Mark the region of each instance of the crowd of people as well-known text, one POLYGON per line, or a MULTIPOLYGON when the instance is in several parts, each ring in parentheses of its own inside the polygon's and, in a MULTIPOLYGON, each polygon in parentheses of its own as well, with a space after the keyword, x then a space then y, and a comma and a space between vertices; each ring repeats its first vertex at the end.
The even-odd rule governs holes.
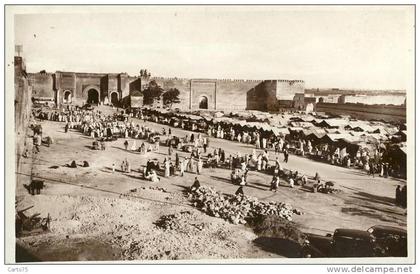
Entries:
MULTIPOLYGON (((178 126, 195 131, 181 138, 172 135, 171 128, 164 128, 159 132, 148 127, 145 123, 135 124, 130 116, 117 114, 105 115, 98 111, 75 109, 69 109, 64 111, 44 112, 38 113, 38 118, 61 122, 65 122, 65 133, 70 129, 76 129, 93 139, 93 149, 104 150, 106 141, 124 138, 124 149, 138 152, 143 155, 149 152, 159 152, 162 139, 164 135, 168 149, 168 155, 161 165, 157 160, 149 160, 143 172, 144 178, 156 182, 160 180, 159 173, 166 177, 177 175, 183 176, 186 171, 200 175, 204 166, 206 168, 224 167, 232 170, 231 182, 246 187, 248 171, 253 170, 260 172, 264 172, 273 176, 269 190, 276 191, 283 178, 291 188, 296 184, 306 184, 308 180, 307 176, 296 171, 283 169, 279 156, 283 155, 282 162, 287 163, 290 151, 302 155, 328 155, 328 159, 333 164, 340 164, 349 167, 353 165, 364 168, 368 174, 374 176, 377 172, 380 176, 387 177, 390 168, 388 163, 378 162, 381 157, 380 151, 371 156, 364 150, 357 151, 355 159, 350 159, 350 155, 337 148, 330 156, 329 152, 334 148, 328 144, 318 145, 313 145, 310 140, 292 140, 256 129, 245 130, 221 124, 211 124, 205 125, 192 123, 188 124, 181 121, 178 126), (251 144, 255 146, 251 153, 242 155, 238 152, 234 155, 227 155, 223 149, 216 147, 213 151, 209 150, 210 139, 204 135, 205 131, 211 137, 251 144), (181 160, 176 149, 183 150, 186 144, 189 148, 190 155, 181 160), (269 153, 273 149, 275 157, 274 164, 270 161, 269 153), (148 140, 137 145, 136 139, 143 139, 148 140), (175 161, 171 158, 175 152, 175 161)), ((171 119, 161 117, 148 113, 138 112, 135 116, 144 121, 149 120, 166 124, 171 124, 171 119)), ((121 165, 121 171, 126 172, 131 170, 127 159, 121 165)), ((321 183, 318 174, 312 178, 316 185, 321 183)))
MULTIPOLYGON (((179 127, 185 129, 199 132, 196 141, 193 134, 184 139, 184 143, 190 142, 203 147, 205 152, 209 145, 209 139, 203 137, 201 133, 206 133, 210 137, 225 139, 238 142, 255 145, 255 148, 264 150, 271 149, 276 153, 283 152, 286 163, 290 152, 298 155, 311 157, 315 159, 321 159, 329 163, 346 167, 355 167, 365 170, 367 174, 372 175, 378 174, 379 176, 388 177, 390 173, 400 167, 396 167, 385 159, 386 148, 378 146, 376 149, 370 151, 365 148, 360 148, 356 151, 348 152, 345 148, 326 143, 319 144, 313 144, 311 140, 307 140, 290 135, 284 136, 274 134, 273 132, 255 128, 239 127, 220 122, 215 124, 211 122, 199 121, 185 121, 169 117, 145 110, 130 114, 132 116, 141 119, 179 127)), ((94 138, 102 137, 105 138, 120 137, 143 138, 147 139, 155 133, 146 127, 137 125, 135 127, 132 122, 128 122, 129 115, 123 116, 126 121, 118 121, 119 115, 105 117, 99 112, 95 112, 83 110, 73 110, 75 109, 62 112, 46 112, 41 113, 39 118, 64 122, 66 123, 66 130, 77 127, 85 134, 90 135, 94 138)))
MULTIPOLYGON (((209 168, 223 167, 232 169, 231 182, 242 186, 246 185, 248 170, 254 170, 264 172, 274 172, 279 179, 284 174, 278 156, 275 162, 275 168, 270 165, 267 139, 256 132, 250 134, 232 129, 226 133, 221 127, 209 129, 209 135, 218 138, 228 138, 235 141, 255 144, 255 149, 250 153, 242 156, 239 152, 235 155, 226 155, 224 150, 218 147, 209 152, 209 138, 200 132, 187 134, 183 139, 173 136, 170 128, 163 128, 161 132, 154 131, 143 124, 136 124, 127 118, 123 119, 118 115, 104 115, 100 112, 76 109, 61 112, 40 113, 39 118, 65 123, 65 133, 70 129, 77 129, 94 140, 92 148, 98 150, 106 150, 105 142, 119 138, 124 138, 123 146, 125 150, 136 151, 143 155, 149 152, 159 152, 161 137, 166 136, 168 148, 168 155, 160 166, 158 159, 149 160, 143 172, 144 178, 154 182, 159 181, 160 172, 166 177, 177 175, 183 176, 185 172, 195 173, 199 175, 204 167, 209 168), (175 163, 171 158, 175 149, 182 149, 185 144, 190 144, 191 155, 180 161, 179 153, 175 153, 175 163), (138 147, 135 139, 146 139, 149 143, 142 142, 138 147), (173 146, 171 141, 176 138, 177 147, 173 146), (258 154, 257 149, 264 149, 258 154)), ((284 153, 284 163, 288 161, 289 144, 282 138, 278 138, 274 144, 276 154, 284 153)), ((298 178, 298 172, 289 172, 286 177, 291 187, 298 178)), ((131 166, 126 158, 121 164, 121 172, 131 172, 131 166)))
MULTIPOLYGON (((390 155, 392 144, 385 143, 381 143, 359 146, 351 144, 337 144, 334 142, 323 141, 302 136, 296 132, 288 134, 276 134, 272 131, 268 129, 244 126, 222 122, 215 122, 209 119, 200 119, 195 116, 193 120, 182 119, 175 113, 169 113, 161 114, 154 110, 143 110, 132 115, 154 122, 179 127, 185 129, 205 133, 209 136, 243 143, 255 145, 256 149, 269 149, 278 152, 284 150, 284 146, 287 146, 287 153, 291 153, 311 158, 318 161, 323 161, 334 165, 338 165, 343 167, 363 169, 370 175, 376 174, 383 177, 394 176, 405 176, 404 165, 399 159, 398 156, 390 155)), ((285 154, 285 159, 289 156, 285 154)))
MULTIPOLYGON (((252 149, 252 153, 242 155, 238 151, 235 155, 229 154, 227 157, 225 151, 221 148, 216 148, 212 151, 205 150, 204 147, 194 144, 194 140, 200 140, 200 133, 196 134, 192 133, 185 137, 191 144, 192 148, 190 153, 181 161, 178 151, 174 152, 175 148, 170 145, 168 147, 168 154, 161 164, 158 159, 148 159, 146 165, 143 170, 143 178, 157 183, 160 179, 159 175, 168 178, 172 176, 184 176, 185 172, 193 173, 199 175, 202 173, 203 168, 224 168, 232 170, 230 179, 233 184, 243 187, 247 185, 248 171, 262 172, 273 175, 273 181, 269 187, 270 190, 277 190, 282 178, 291 188, 297 184, 304 185, 309 181, 306 175, 301 174, 297 171, 288 170, 283 168, 279 157, 276 157, 274 164, 270 162, 269 151, 265 149, 258 154, 256 149, 252 149), (175 159, 172 159, 173 154, 175 159)), ((130 142, 136 143, 136 140, 129 141, 125 140, 123 144, 126 150, 130 147, 130 142)), ((313 179, 316 185, 321 183, 320 177, 317 173, 313 179)), ((287 157, 282 161, 287 163, 287 157)))

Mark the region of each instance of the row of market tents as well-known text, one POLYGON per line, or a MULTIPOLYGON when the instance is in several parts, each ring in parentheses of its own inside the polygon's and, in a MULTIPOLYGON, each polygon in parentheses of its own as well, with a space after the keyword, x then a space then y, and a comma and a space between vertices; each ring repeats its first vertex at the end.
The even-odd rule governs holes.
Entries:
POLYGON ((272 114, 254 111, 239 112, 226 114, 222 112, 208 112, 204 111, 186 112, 178 112, 162 109, 145 109, 147 113, 189 123, 195 123, 200 129, 206 129, 210 126, 221 126, 225 128, 232 127, 244 131, 258 131, 266 136, 282 137, 291 140, 300 140, 311 141, 313 146, 327 144, 334 148, 345 149, 349 155, 354 156, 358 150, 365 150, 374 154, 378 149, 382 148, 391 152, 394 159, 406 159, 406 138, 407 133, 404 127, 397 128, 398 126, 376 121, 366 121, 352 120, 348 118, 329 118, 312 115, 298 114, 272 114))
POLYGON ((398 142, 402 142, 406 141, 406 131, 400 130, 395 126, 379 122, 357 121, 353 121, 346 119, 319 119, 311 115, 276 115, 254 112, 231 113, 225 116, 222 112, 195 112, 191 113, 175 112, 164 109, 153 109, 153 112, 169 117, 187 120, 198 123, 202 122, 215 125, 220 124, 241 128, 244 130, 250 130, 255 129, 273 133, 276 136, 284 137, 289 134, 316 142, 323 142, 332 143, 339 140, 343 140, 348 143, 364 142, 373 144, 390 141, 398 142), (257 121, 253 121, 257 116, 261 121, 265 116, 265 122, 257 121))
POLYGON ((391 141, 397 143, 406 141, 406 131, 400 130, 395 126, 379 122, 357 121, 352 121, 348 119, 319 119, 311 115, 276 115, 254 112, 231 113, 225 116, 222 112, 194 112, 190 113, 176 112, 164 109, 149 109, 145 109, 167 117, 185 120, 199 124, 212 125, 216 125, 221 124, 226 126, 230 126, 244 130, 258 130, 272 133, 276 136, 285 137, 289 135, 310 141, 316 144, 323 143, 331 144, 340 141, 341 143, 354 144, 362 143, 371 144, 377 144, 391 141), (257 117, 261 121, 255 121, 257 117))

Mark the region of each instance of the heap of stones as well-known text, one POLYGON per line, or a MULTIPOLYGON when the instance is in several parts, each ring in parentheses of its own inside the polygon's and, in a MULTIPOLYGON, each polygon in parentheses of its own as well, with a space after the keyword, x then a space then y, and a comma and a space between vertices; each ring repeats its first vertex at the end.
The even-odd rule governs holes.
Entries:
POLYGON ((156 226, 165 230, 181 230, 181 232, 186 232, 191 226, 201 230, 203 229, 203 224, 197 224, 194 222, 196 218, 190 211, 183 211, 175 214, 165 215, 161 216, 159 220, 154 223, 156 226))
POLYGON ((244 224, 253 219, 259 218, 263 216, 271 215, 275 215, 285 219, 291 221, 293 214, 301 215, 302 213, 298 210, 285 203, 260 201, 256 198, 242 195, 228 195, 217 192, 211 188, 202 186, 198 189, 189 193, 189 199, 192 201, 193 205, 211 216, 219 217, 234 224, 244 224))

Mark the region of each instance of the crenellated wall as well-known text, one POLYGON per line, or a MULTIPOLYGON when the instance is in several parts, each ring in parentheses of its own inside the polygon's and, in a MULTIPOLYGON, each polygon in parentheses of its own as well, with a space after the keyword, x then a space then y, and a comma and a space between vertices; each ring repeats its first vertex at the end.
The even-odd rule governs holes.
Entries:
POLYGON ((270 110, 278 110, 278 99, 291 96, 293 98, 294 94, 304 89, 304 81, 274 80, 251 80, 229 79, 196 79, 153 77, 132 77, 125 73, 115 74, 89 73, 57 72, 48 78, 34 73, 34 88, 44 90, 55 97, 57 104, 70 103, 63 98, 71 92, 71 104, 82 105, 93 98, 88 96, 88 90, 97 95, 100 103, 111 103, 111 97, 117 92, 119 101, 128 96, 131 92, 144 90, 152 80, 157 82, 165 91, 176 87, 180 92, 180 103, 172 105, 173 108, 188 109, 200 109, 200 101, 202 107, 206 105, 208 110, 243 110, 247 109, 270 110))
POLYGON ((298 93, 304 93, 305 89, 305 85, 304 81, 300 80, 277 80, 277 91, 276 96, 278 100, 293 100, 295 94, 298 93))
POLYGON ((216 79, 196 79, 174 78, 152 77, 149 81, 153 80, 165 90, 175 88, 180 91, 180 103, 172 106, 182 109, 198 109, 200 100, 204 97, 207 98, 209 110, 221 110, 226 109, 235 110, 246 109, 247 103, 247 92, 262 81, 244 80, 216 79))
POLYGON ((247 105, 247 109, 251 109, 265 111, 277 111, 280 106, 279 101, 292 101, 295 94, 301 93, 304 89, 304 82, 299 80, 292 81, 286 80, 265 80, 259 84, 253 89, 248 92, 247 105), (290 98, 291 95, 291 99, 284 99, 286 98, 290 98))
POLYGON ((247 97, 248 91, 252 90, 256 86, 261 82, 260 80, 256 81, 252 80, 216 80, 217 92, 217 109, 224 110, 245 110, 247 107, 247 97))
POLYGON ((225 79, 196 79, 174 78, 153 77, 149 80, 155 80, 164 90, 168 90, 171 88, 177 88, 180 92, 180 103, 173 106, 182 109, 198 109, 200 100, 204 97, 207 98, 209 110, 245 110, 249 106, 248 92, 253 89, 263 81, 259 80, 247 80, 225 79))

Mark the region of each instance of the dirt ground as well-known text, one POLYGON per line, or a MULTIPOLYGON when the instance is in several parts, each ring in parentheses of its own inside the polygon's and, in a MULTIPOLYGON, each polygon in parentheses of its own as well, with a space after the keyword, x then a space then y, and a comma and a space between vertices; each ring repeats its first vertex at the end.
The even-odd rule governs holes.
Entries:
MULTIPOLYGON (((75 130, 64 133, 64 123, 46 121, 42 122, 44 136, 51 136, 55 142, 49 147, 41 146, 41 152, 24 160, 25 172, 16 175, 28 182, 32 176, 45 180, 46 186, 40 195, 31 196, 22 185, 18 185, 16 191, 19 208, 34 205, 27 213, 40 213, 44 217, 49 213, 52 219, 50 233, 19 238, 17 242, 19 246, 29 251, 40 260, 48 261, 67 260, 151 260, 243 258, 266 258, 289 257, 288 248, 273 248, 273 243, 264 243, 247 225, 233 225, 221 219, 208 216, 191 206, 182 191, 193 184, 196 174, 186 173, 184 177, 161 178, 159 184, 143 180, 140 173, 148 158, 158 158, 161 162, 167 154, 168 148, 161 145, 160 152, 144 155, 124 149, 123 139, 108 143, 105 151, 90 150, 92 139, 75 130), (130 174, 118 172, 121 162, 126 158, 131 162, 132 170, 130 174), (171 215, 171 225, 164 229, 156 224, 164 215, 171 215), (75 169, 65 167, 73 160, 80 164, 86 159, 91 167, 79 167, 75 169), (112 172, 113 162, 117 170, 112 172)), ((271 176, 253 171, 249 173, 245 194, 266 201, 287 202, 305 214, 299 216, 294 214, 293 220, 306 232, 321 234, 329 233, 340 227, 366 230, 371 226, 379 224, 406 227, 406 210, 394 205, 395 186, 407 183, 393 178, 370 177, 358 170, 343 168, 313 161, 290 154, 289 162, 282 166, 312 176, 318 171, 322 178, 337 182, 339 193, 331 194, 313 193, 299 187, 289 188, 284 184, 277 193, 268 191, 271 176)), ((210 186, 223 193, 233 194, 238 187, 230 183, 230 171, 225 169, 205 169, 198 177, 202 185, 210 186)), ((229 154, 239 151, 243 154, 252 152, 252 146, 210 137, 210 149, 222 147, 229 154)), ((184 136, 189 132, 172 127, 172 135, 184 136)), ((146 122, 147 126, 161 130, 163 125, 146 122)), ((187 153, 177 151, 182 159, 187 153)), ((137 147, 145 140, 136 140, 137 147)), ((271 161, 275 158, 274 152, 270 152, 271 161)), ((135 123, 143 124, 135 118, 135 123)), ((130 146, 134 140, 129 138, 130 146)))

